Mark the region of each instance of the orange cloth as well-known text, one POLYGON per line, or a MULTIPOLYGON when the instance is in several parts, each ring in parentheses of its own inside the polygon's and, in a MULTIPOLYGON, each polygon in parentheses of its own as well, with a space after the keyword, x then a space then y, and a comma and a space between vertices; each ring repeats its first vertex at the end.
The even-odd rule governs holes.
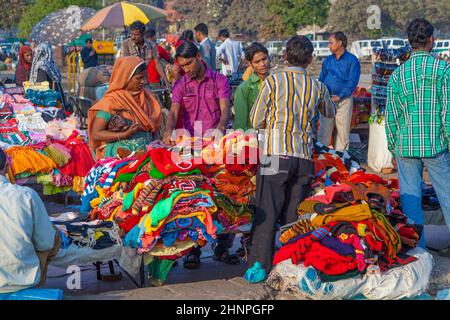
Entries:
POLYGON ((18 175, 24 173, 36 174, 37 173, 49 173, 53 169, 57 167, 54 161, 48 157, 36 151, 32 147, 20 146, 15 146, 5 150, 11 162, 11 170, 14 175, 18 175))
POLYGON ((109 88, 102 99, 89 109, 88 114, 88 131, 90 147, 97 152, 97 160, 103 156, 103 150, 97 150, 106 142, 92 139, 92 129, 95 118, 98 111, 104 111, 111 114, 116 114, 121 110, 125 110, 130 111, 119 114, 123 117, 135 123, 138 123, 142 131, 151 132, 157 132, 160 127, 162 119, 161 106, 151 91, 144 89, 134 96, 126 87, 128 83, 137 67, 145 62, 138 57, 132 56, 118 58, 115 63, 112 72, 110 84, 109 88))

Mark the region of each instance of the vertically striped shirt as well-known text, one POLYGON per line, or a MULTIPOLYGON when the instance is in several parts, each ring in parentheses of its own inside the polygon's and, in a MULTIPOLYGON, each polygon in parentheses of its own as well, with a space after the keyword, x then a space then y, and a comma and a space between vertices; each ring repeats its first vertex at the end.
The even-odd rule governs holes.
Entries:
POLYGON ((410 59, 394 71, 388 83, 388 90, 386 112, 386 131, 389 150, 397 155, 404 157, 433 157, 449 147, 450 129, 450 65, 435 58, 429 53, 421 51, 412 54, 410 59))
POLYGON ((317 134, 316 127, 319 111, 323 116, 333 118, 336 113, 336 109, 324 84, 310 77, 302 67, 291 67, 280 73, 269 76, 262 85, 261 90, 250 114, 252 124, 255 129, 265 129, 264 153, 269 156, 273 155, 298 157, 311 160, 314 140, 317 134))

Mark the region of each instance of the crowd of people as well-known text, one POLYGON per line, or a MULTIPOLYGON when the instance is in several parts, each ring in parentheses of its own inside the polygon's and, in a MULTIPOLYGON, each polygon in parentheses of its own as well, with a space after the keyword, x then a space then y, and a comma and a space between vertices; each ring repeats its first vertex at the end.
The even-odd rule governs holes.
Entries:
MULTIPOLYGON (((252 43, 244 50, 239 43, 231 39, 229 31, 224 29, 218 33, 222 44, 217 51, 208 34, 208 27, 202 23, 185 33, 175 45, 175 58, 155 43, 156 32, 135 21, 130 27, 131 37, 123 42, 120 56, 115 62, 108 90, 89 110, 88 121, 89 143, 98 160, 107 157, 123 157, 144 150, 152 141, 161 140, 166 145, 175 145, 178 130, 193 137, 206 135, 211 129, 224 134, 227 129, 256 130, 264 135, 263 158, 256 174, 256 198, 253 224, 250 236, 248 267, 245 277, 250 283, 264 281, 272 268, 275 251, 277 225, 293 224, 297 219, 297 206, 311 194, 311 177, 314 172, 312 157, 314 144, 317 140, 326 146, 333 145, 337 151, 349 150, 350 122, 353 108, 352 95, 359 83, 360 67, 358 59, 347 50, 347 37, 341 32, 334 32, 329 39, 330 55, 324 62, 318 80, 308 74, 307 68, 313 61, 313 45, 306 36, 294 36, 287 43, 284 56, 286 68, 273 74, 268 50, 260 43, 252 43), (165 111, 150 89, 162 87, 171 88, 171 108, 165 111), (238 78, 239 72, 244 66, 248 67, 246 79, 232 94, 230 82, 238 78), (168 67, 163 68, 162 59, 168 67), (335 127, 336 135, 331 137, 335 127)), ((449 154, 450 122, 450 65, 433 57, 430 53, 433 43, 433 27, 425 19, 416 19, 407 27, 408 38, 414 52, 409 61, 396 70, 390 80, 386 118, 386 129, 388 144, 398 163, 401 203, 404 212, 415 224, 424 225, 421 203, 423 164, 427 167, 448 226, 450 226, 450 161, 449 154)), ((7 233, 0 236, 0 247, 10 258, 0 260, 0 290, 36 285, 44 279, 45 260, 53 254, 56 247, 55 236, 44 207, 36 194, 28 189, 11 185, 5 177, 7 162, 0 149, 0 216, 13 217, 7 221, 26 221, 16 228, 22 233, 7 233), (27 270, 8 266, 26 266, 27 270), (11 202, 11 196, 19 200, 11 202)), ((32 58, 30 48, 22 46, 16 77, 18 86, 28 80, 34 82, 49 81, 53 87, 61 89, 61 76, 54 64, 51 50, 47 44, 39 44, 32 58)), ((230 252, 234 235, 220 235, 214 251, 214 258, 228 264, 239 264, 240 258, 230 252)), ((96 53, 92 48, 92 40, 87 40, 81 55, 85 67, 94 67, 97 63, 96 53)), ((201 249, 195 249, 185 257, 184 267, 199 268, 201 249)), ((426 246, 422 237, 421 247, 426 246)))

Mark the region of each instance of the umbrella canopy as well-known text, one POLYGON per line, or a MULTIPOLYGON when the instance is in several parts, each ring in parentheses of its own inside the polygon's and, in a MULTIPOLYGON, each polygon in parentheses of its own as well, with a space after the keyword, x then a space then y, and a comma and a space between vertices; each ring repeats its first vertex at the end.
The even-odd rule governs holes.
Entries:
POLYGON ((62 46, 72 41, 81 35, 81 31, 80 29, 84 22, 90 18, 95 14, 96 10, 91 8, 81 8, 77 6, 70 6, 70 7, 56 11, 50 14, 34 26, 30 36, 31 40, 39 43, 47 41, 56 46, 62 46))
POLYGON ((81 29, 85 31, 96 29, 101 27, 106 28, 113 28, 127 26, 131 25, 134 21, 138 20, 146 24, 152 19, 162 18, 168 15, 167 11, 150 5, 125 2, 120 2, 113 5, 106 7, 93 16, 81 29))

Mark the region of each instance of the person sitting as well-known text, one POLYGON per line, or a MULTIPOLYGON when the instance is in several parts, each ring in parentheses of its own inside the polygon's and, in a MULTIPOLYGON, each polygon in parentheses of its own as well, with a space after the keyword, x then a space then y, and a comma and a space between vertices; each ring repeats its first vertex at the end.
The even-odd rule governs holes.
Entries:
POLYGON ((48 42, 43 42, 38 45, 36 49, 35 54, 33 58, 32 67, 30 73, 30 77, 29 81, 32 83, 49 82, 50 89, 55 90, 59 92, 61 96, 61 100, 63 108, 65 109, 65 103, 64 92, 62 86, 62 79, 61 75, 56 66, 54 62, 52 45, 48 42))
POLYGON ((30 73, 32 65, 32 50, 30 47, 26 46, 22 46, 19 51, 19 58, 17 66, 15 75, 16 77, 16 85, 19 86, 23 86, 23 81, 28 81, 30 77, 30 73))
POLYGON ((158 139, 162 116, 161 107, 158 101, 150 91, 144 88, 146 65, 143 60, 135 56, 117 58, 113 68, 109 88, 104 97, 88 110, 88 132, 90 147, 96 151, 97 159, 105 157, 114 157, 120 154, 125 155, 142 150, 154 139, 158 139))
POLYGON ((57 254, 61 243, 60 235, 52 225, 45 207, 38 194, 33 190, 29 188, 11 184, 6 175, 9 165, 4 151, 0 148, 0 222, 2 229, 0 236, 0 293, 8 293, 45 284, 49 260, 57 254))

